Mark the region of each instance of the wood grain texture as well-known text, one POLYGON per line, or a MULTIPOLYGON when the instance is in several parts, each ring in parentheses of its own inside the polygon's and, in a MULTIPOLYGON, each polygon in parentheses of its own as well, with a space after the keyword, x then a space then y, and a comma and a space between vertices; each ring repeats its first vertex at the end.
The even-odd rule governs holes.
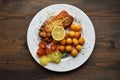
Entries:
POLYGON ((0 80, 119 80, 120 78, 120 1, 118 0, 0 0, 0 80), (48 70, 45 69, 36 63, 30 54, 30 53, 27 46, 26 35, 29 24, 34 15, 43 8, 49 5, 56 4, 56 3, 60 3, 71 4, 81 9, 89 16, 92 21, 93 22, 96 34, 96 41, 95 48, 92 55, 86 63, 77 69, 69 72, 64 73, 60 73, 52 72, 48 70))

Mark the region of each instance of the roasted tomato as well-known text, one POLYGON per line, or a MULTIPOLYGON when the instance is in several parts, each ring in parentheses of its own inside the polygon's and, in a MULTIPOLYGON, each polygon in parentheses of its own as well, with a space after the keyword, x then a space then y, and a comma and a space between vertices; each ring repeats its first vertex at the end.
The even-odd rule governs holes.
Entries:
POLYGON ((52 51, 56 51, 57 49, 57 45, 53 43, 50 45, 51 52, 52 51))
POLYGON ((44 49, 40 48, 37 50, 37 54, 39 57, 45 54, 45 53, 44 49))
POLYGON ((39 47, 45 49, 47 45, 45 42, 40 41, 39 43, 39 47))
POLYGON ((46 54, 50 54, 51 53, 51 49, 47 47, 46 46, 45 52, 46 54))

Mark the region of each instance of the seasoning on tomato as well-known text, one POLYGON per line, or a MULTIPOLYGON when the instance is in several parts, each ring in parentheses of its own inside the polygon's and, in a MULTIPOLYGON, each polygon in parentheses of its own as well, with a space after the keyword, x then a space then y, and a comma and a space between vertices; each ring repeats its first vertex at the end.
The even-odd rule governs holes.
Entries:
POLYGON ((44 49, 40 48, 37 50, 37 54, 39 57, 45 54, 45 53, 44 49))
POLYGON ((45 49, 45 53, 48 54, 52 53, 51 52, 50 48, 46 47, 45 49))
POLYGON ((53 43, 50 45, 50 49, 53 51, 56 51, 57 49, 57 45, 53 43))
POLYGON ((39 47, 45 49, 47 45, 45 42, 40 41, 39 43, 39 47))

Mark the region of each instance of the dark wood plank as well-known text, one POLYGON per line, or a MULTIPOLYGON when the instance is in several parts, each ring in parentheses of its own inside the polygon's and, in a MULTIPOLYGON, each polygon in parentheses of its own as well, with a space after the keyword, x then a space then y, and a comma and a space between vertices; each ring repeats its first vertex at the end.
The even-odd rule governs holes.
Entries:
POLYGON ((105 0, 54 0, 0 0, 0 80, 52 80, 119 80, 120 78, 120 49, 120 1, 118 0, 109 0, 111 1, 105 0), (56 4, 56 3, 60 3, 71 4, 81 9, 89 16, 92 21, 93 22, 96 34, 96 41, 95 48, 92 55, 86 63, 77 69, 69 72, 63 73, 58 73, 50 71, 45 69, 35 62, 30 53, 27 46, 26 35, 29 24, 34 15, 43 8, 49 5, 56 4))

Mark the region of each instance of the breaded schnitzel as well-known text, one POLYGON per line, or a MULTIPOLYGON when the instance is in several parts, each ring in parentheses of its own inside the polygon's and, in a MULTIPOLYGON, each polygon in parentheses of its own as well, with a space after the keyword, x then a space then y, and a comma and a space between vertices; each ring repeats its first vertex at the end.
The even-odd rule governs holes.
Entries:
POLYGON ((64 27, 65 28, 71 24, 73 22, 74 18, 70 15, 69 15, 67 11, 63 10, 57 15, 53 16, 47 20, 46 19, 45 23, 41 26, 39 34, 42 39, 47 42, 51 42, 53 40, 51 36, 51 32, 53 29, 54 28, 58 26, 64 27))

